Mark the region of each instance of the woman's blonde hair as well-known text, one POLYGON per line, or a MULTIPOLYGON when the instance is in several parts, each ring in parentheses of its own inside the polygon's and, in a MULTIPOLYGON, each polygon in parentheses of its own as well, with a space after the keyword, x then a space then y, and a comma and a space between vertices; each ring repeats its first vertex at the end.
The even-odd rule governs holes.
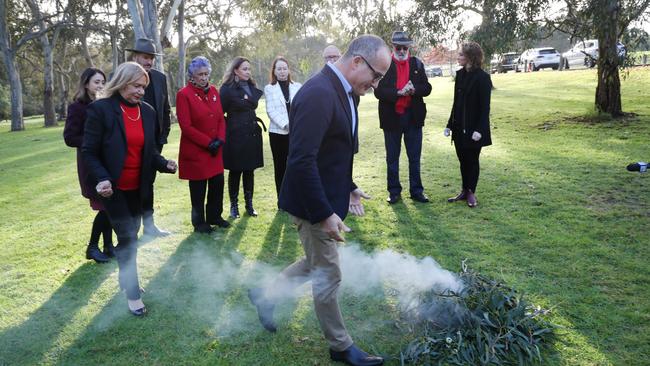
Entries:
POLYGON ((142 66, 135 62, 126 62, 119 65, 114 72, 110 81, 106 84, 100 98, 108 98, 114 95, 127 85, 136 81, 144 75, 146 79, 146 85, 149 85, 149 75, 142 66))
POLYGON ((483 58, 483 51, 480 45, 475 42, 470 41, 468 42, 464 42, 461 47, 462 52, 465 57, 470 65, 472 69, 482 68, 483 58))

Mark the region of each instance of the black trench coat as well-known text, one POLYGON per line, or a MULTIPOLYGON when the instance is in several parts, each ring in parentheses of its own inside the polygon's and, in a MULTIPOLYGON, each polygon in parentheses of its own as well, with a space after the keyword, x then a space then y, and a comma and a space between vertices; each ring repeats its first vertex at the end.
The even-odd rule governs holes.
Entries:
POLYGON ((226 139, 223 152, 224 169, 242 171, 253 170, 263 166, 263 153, 262 128, 258 123, 258 119, 255 113, 259 100, 264 92, 249 84, 252 95, 247 94, 238 82, 222 85, 219 92, 222 106, 226 121, 226 139))

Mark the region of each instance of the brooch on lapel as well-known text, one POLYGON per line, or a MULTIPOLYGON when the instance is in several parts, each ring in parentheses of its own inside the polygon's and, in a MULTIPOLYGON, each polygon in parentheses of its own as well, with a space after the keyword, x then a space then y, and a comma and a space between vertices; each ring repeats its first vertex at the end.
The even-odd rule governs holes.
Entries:
POLYGON ((244 99, 248 99, 248 94, 244 94, 244 99))
POLYGON ((216 102, 217 100, 216 95, 214 95, 213 98, 213 102, 216 102))
POLYGON ((419 72, 416 70, 413 72, 416 74, 419 72))

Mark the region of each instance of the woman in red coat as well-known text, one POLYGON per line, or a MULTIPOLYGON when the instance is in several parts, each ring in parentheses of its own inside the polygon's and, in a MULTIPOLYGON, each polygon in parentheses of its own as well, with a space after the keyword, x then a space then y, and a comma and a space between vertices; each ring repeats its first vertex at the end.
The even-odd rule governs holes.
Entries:
POLYGON ((188 68, 189 83, 177 93, 176 110, 181 132, 181 136, 179 156, 179 178, 189 180, 189 185, 192 209, 191 220, 195 232, 208 233, 212 232, 211 224, 224 228, 231 225, 221 217, 223 206, 224 171, 222 153, 222 146, 225 141, 226 125, 218 91, 214 86, 209 84, 209 78, 211 71, 211 65, 207 58, 199 56, 192 60, 188 68), (207 204, 205 201, 207 185, 207 204))

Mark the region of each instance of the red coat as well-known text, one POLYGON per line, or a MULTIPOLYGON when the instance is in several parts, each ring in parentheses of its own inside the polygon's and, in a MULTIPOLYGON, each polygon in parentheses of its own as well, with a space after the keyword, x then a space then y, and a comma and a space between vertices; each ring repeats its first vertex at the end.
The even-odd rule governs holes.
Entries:
POLYGON ((208 145, 216 138, 225 142, 226 125, 218 91, 214 86, 210 86, 207 97, 203 90, 189 84, 178 92, 176 98, 176 111, 181 131, 181 135, 179 155, 179 178, 190 180, 204 180, 224 172, 223 161, 223 148, 219 148, 217 156, 211 156, 208 150, 208 145))

